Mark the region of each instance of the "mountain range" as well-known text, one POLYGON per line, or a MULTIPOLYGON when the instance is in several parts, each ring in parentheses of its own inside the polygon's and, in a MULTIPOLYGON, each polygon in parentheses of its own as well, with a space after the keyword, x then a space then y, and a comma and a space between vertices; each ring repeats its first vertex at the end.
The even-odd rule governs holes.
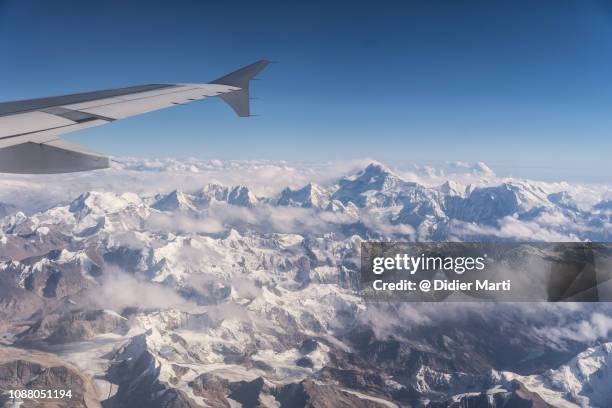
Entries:
MULTIPOLYGON (((110 186, 61 199, 37 211, 22 209, 15 203, 0 205, 1 227, 0 254, 0 389, 73 384, 75 406, 132 407, 507 407, 607 407, 612 405, 612 308, 604 304, 368 304, 360 297, 359 252, 363 240, 434 241, 610 241, 612 217, 609 189, 497 177, 482 163, 469 169, 469 178, 430 177, 424 182, 375 162, 335 179, 282 188, 271 194, 261 194, 245 184, 226 185, 217 181, 151 193, 110 186)), ((118 169, 127 175, 146 165, 118 169)), ((0 403, 11 406, 5 394, 0 403)))

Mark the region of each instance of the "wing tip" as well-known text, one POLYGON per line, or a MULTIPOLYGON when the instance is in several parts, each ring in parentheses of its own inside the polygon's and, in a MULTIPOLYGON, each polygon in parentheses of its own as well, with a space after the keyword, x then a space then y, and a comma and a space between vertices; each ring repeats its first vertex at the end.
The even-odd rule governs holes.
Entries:
POLYGON ((251 80, 269 64, 273 62, 264 58, 230 73, 209 83, 216 84, 240 87, 241 89, 224 94, 219 95, 237 114, 240 117, 250 117, 250 109, 249 84, 251 80))

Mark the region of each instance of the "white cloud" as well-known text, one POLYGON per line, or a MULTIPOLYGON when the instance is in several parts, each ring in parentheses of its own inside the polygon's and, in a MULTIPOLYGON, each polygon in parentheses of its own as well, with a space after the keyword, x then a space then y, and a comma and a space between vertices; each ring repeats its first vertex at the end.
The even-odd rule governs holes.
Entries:
POLYGON ((210 207, 198 215, 186 213, 154 213, 147 220, 147 228, 168 232, 202 233, 209 234, 219 233, 229 229, 247 227, 251 230, 266 233, 282 233, 321 234, 337 231, 340 225, 355 221, 349 216, 341 213, 321 212, 306 208, 284 207, 275 207, 265 204, 258 205, 252 208, 242 207, 220 202, 213 202, 210 207))
POLYGON ((86 191, 134 192, 143 195, 152 195, 177 189, 188 191, 195 190, 209 183, 217 183, 227 185, 247 185, 256 195, 265 196, 274 195, 287 186, 297 188, 311 182, 326 184, 336 180, 346 174, 362 168, 371 160, 342 161, 322 163, 289 163, 281 161, 222 161, 212 160, 204 161, 192 159, 147 159, 125 158, 113 163, 110 169, 88 172, 51 175, 26 175, 4 174, 0 182, 0 201, 14 204, 28 211, 37 211, 71 200, 86 191))
POLYGON ((601 311, 592 313, 587 319, 556 326, 547 325, 533 330, 542 337, 547 339, 560 347, 564 345, 567 340, 575 341, 583 343, 590 343, 599 340, 607 340, 612 334, 612 317, 609 310, 607 315, 601 311))
POLYGON ((147 219, 147 228, 154 231, 173 232, 198 233, 212 234, 222 232, 226 229, 221 221, 211 217, 197 218, 189 214, 177 213, 170 214, 162 213, 153 213, 147 219))
MULTIPOLYGON (((552 224, 542 223, 531 221, 523 221, 511 216, 508 216, 501 219, 498 226, 492 226, 465 222, 454 220, 451 222, 452 234, 458 237, 467 237, 471 236, 475 237, 490 236, 501 238, 506 238, 521 241, 566 242, 581 241, 576 235, 560 233, 550 227, 559 227, 559 219, 554 218, 556 222, 552 224)), ((547 221, 546 216, 540 221, 547 221)))
POLYGON ((118 268, 106 268, 101 276, 100 285, 88 291, 88 301, 92 303, 95 307, 113 310, 120 313, 124 308, 131 307, 158 309, 168 309, 172 308, 184 310, 192 310, 196 305, 192 302, 187 301, 175 292, 172 288, 143 279, 141 279, 118 268))

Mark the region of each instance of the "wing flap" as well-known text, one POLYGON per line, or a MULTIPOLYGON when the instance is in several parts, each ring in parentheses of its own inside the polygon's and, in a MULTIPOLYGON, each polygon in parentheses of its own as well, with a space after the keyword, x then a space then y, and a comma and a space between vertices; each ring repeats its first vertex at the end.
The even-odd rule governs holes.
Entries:
POLYGON ((72 142, 60 139, 56 139, 43 143, 29 142, 18 144, 0 149, 0 172, 9 173, 34 174, 48 174, 74 172, 107 168, 111 166, 109 158, 72 142))

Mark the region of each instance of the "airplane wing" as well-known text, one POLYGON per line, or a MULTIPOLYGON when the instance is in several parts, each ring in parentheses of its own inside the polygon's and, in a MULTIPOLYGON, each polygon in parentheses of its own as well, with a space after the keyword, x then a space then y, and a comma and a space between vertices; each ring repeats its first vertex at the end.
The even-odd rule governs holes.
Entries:
POLYGON ((105 124, 132 116, 198 100, 213 96, 218 96, 228 103, 240 117, 250 116, 249 101, 249 81, 270 62, 266 60, 261 60, 206 84, 151 84, 43 98, 0 103, 0 172, 9 173, 40 174, 72 172, 108 168, 111 162, 108 157, 60 138, 62 134, 105 124))

